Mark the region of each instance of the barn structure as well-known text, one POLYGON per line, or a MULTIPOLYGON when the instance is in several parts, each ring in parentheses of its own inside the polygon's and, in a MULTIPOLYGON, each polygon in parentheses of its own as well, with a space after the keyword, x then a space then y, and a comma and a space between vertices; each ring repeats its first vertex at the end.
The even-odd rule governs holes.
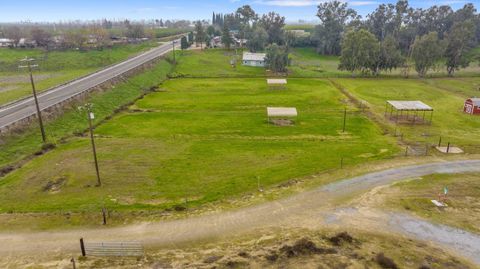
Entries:
POLYGON ((274 125, 285 126, 293 125, 295 123, 294 122, 293 118, 297 117, 298 114, 296 108, 292 107, 267 107, 267 112, 268 122, 274 124, 274 125))
POLYGON ((287 80, 285 79, 267 79, 267 84, 270 90, 271 89, 286 89, 287 84, 287 80))
POLYGON ((385 109, 385 117, 396 123, 403 124, 401 123, 414 124, 431 124, 433 115, 433 108, 420 101, 387 101, 385 109))
POLYGON ((480 115, 480 98, 470 98, 466 100, 464 104, 464 112, 468 114, 475 115, 480 115))
POLYGON ((264 53, 255 53, 245 52, 243 53, 242 64, 248 66, 261 67, 265 67, 265 62, 266 54, 264 53))

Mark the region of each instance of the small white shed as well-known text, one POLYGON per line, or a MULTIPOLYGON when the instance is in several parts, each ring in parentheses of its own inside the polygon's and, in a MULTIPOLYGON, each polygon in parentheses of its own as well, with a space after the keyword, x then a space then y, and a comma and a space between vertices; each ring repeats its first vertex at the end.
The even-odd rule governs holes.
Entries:
POLYGON ((265 62, 266 54, 264 53, 256 53, 244 52, 243 54, 242 63, 243 65, 248 66, 261 67, 265 67, 265 62))

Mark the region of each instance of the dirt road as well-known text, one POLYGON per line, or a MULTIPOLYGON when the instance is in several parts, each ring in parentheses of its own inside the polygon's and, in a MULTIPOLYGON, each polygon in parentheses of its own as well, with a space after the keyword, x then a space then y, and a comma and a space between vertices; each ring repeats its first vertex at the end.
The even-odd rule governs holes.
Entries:
POLYGON ((78 256, 79 248, 78 240, 81 236, 87 241, 119 241, 140 240, 148 247, 168 247, 195 241, 226 237, 258 228, 273 227, 322 227, 330 225, 355 225, 355 221, 364 223, 369 221, 380 229, 430 241, 451 249, 464 256, 480 264, 480 236, 442 226, 434 225, 410 216, 370 211, 366 213, 356 209, 338 211, 335 205, 341 203, 342 199, 355 196, 375 187, 385 185, 399 180, 431 174, 442 173, 480 172, 480 160, 441 162, 396 168, 344 180, 323 186, 316 189, 279 200, 237 210, 172 221, 139 224, 115 228, 24 233, 0 233, 0 255, 7 257, 37 253, 40 248, 44 254, 49 249, 56 253, 74 253, 78 256))

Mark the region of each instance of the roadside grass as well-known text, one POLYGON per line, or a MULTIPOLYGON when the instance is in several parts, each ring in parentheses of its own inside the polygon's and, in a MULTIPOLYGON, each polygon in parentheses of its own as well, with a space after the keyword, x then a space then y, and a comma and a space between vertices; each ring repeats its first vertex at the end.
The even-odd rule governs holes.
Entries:
POLYGON ((36 83, 36 87, 39 92, 46 90, 50 88, 93 72, 104 67, 124 60, 131 56, 153 47, 157 45, 154 41, 135 45, 119 45, 108 49, 81 51, 76 50, 58 51, 53 51, 46 53, 40 49, 18 49, 0 48, 0 105, 31 95, 31 87, 26 70, 18 70, 19 60, 27 56, 37 59, 36 63, 40 66, 34 70, 34 78, 36 83))
MULTIPOLYGON (((134 77, 130 78, 127 82, 116 85, 114 89, 111 89, 105 92, 92 94, 87 101, 95 104, 94 108, 96 117, 94 122, 97 123, 111 114, 121 106, 134 100, 150 89, 151 87, 155 87, 164 80, 171 69, 171 65, 166 61, 162 60, 154 68, 134 77)), ((42 145, 37 123, 34 121, 31 126, 25 131, 19 134, 14 134, 2 138, 2 143, 0 146, 0 167, 15 163, 40 150, 42 145)), ((61 138, 82 132, 87 128, 86 116, 74 109, 71 109, 57 119, 47 122, 45 127, 47 136, 50 142, 57 143, 61 138)), ((2 185, 3 178, 0 182, 2 185)))
POLYGON ((99 188, 91 187, 96 183, 88 137, 78 137, 39 158, 34 159, 18 170, 6 176, 0 183, 0 212, 97 212, 104 204, 109 210, 132 211, 172 209, 181 206, 193 207, 255 191, 259 182, 262 188, 281 183, 290 179, 340 167, 340 156, 347 158, 352 165, 393 156, 398 150, 394 139, 383 135, 379 128, 353 109, 349 109, 346 134, 341 133, 343 114, 341 100, 345 99, 328 81, 289 79, 289 91, 268 91, 263 79, 178 79, 168 81, 161 85, 161 91, 147 95, 128 110, 96 128, 98 150, 103 187, 99 188), (279 127, 269 125, 266 121, 265 109, 268 105, 297 107, 299 115, 295 126, 279 127), (45 186, 65 180, 56 190, 44 190, 45 186), (23 197, 20 201, 13 197, 23 197))
POLYGON ((388 197, 385 202, 385 206, 410 212, 433 221, 455 227, 468 230, 475 233, 480 233, 480 227, 478 224, 480 221, 480 213, 478 210, 480 207, 480 176, 477 174, 454 174, 452 175, 444 174, 433 175, 425 176, 420 179, 414 179, 409 181, 397 183, 381 192, 388 197), (435 199, 439 200, 438 195, 443 192, 445 185, 449 191, 445 202, 449 206, 443 209, 437 208, 430 200, 435 199))
POLYGON ((265 69, 261 67, 257 67, 243 66, 241 61, 242 57, 242 50, 238 50, 235 57, 235 50, 231 50, 229 51, 221 49, 205 49, 203 50, 188 50, 179 52, 180 56, 177 61, 176 76, 183 77, 258 77, 265 76, 265 69), (236 59, 237 63, 236 67, 233 69, 229 62, 233 59, 236 59))
MULTIPOLYGON (((407 79, 334 79, 357 98, 366 101, 370 107, 373 113, 393 130, 395 129, 395 123, 387 120, 384 116, 386 100, 420 100, 433 107, 434 111, 432 125, 407 125, 403 124, 398 126, 398 131, 403 134, 403 138, 410 142, 423 144, 428 143, 432 145, 438 144, 440 135, 444 144, 451 141, 452 145, 464 146, 468 152, 479 152, 480 122, 480 118, 463 113, 463 107, 465 99, 455 93, 430 85, 419 80, 407 79)), ((451 80, 443 79, 441 81, 448 81, 454 86, 456 79, 451 80)))

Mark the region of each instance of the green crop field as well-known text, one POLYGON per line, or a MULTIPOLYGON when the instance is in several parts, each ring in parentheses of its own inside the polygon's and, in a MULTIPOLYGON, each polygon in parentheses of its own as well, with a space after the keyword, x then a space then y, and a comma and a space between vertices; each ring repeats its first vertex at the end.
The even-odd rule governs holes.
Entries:
POLYGON ((183 203, 186 197, 190 207, 256 190, 259 182, 264 187, 315 173, 338 168, 341 156, 351 165, 392 156, 398 151, 393 137, 383 135, 380 129, 353 108, 349 108, 346 133, 342 133, 343 113, 344 106, 341 102, 345 97, 326 80, 289 79, 289 89, 284 91, 268 90, 264 79, 176 79, 165 82, 158 92, 150 94, 122 113, 96 128, 98 150, 103 186, 99 188, 94 187, 95 178, 89 141, 87 137, 77 138, 34 160, 4 178, 0 183, 0 212, 25 212, 94 211, 105 204, 111 209, 126 210, 151 209, 167 209, 183 203), (300 111, 295 126, 280 127, 267 124, 266 106, 294 106, 300 111))
POLYGON ((26 56, 34 58, 39 66, 34 75, 37 89, 41 91, 88 74, 103 67, 122 61, 129 57, 146 50, 156 45, 153 41, 135 45, 120 45, 110 48, 102 50, 95 50, 81 51, 77 50, 57 51, 53 51, 46 53, 40 49, 20 49, 0 48, 0 105, 27 96, 31 94, 31 86, 26 70, 18 70, 19 60, 26 56))
POLYGON ((472 78, 465 80, 453 79, 429 80, 429 81, 409 79, 337 79, 335 80, 360 100, 366 100, 374 113, 393 129, 395 124, 384 119, 385 105, 387 100, 419 100, 431 106, 434 110, 432 125, 399 125, 398 128, 400 132, 404 134, 404 138, 413 142, 417 142, 434 144, 438 142, 440 135, 445 143, 450 142, 455 145, 466 146, 468 151, 477 152, 480 150, 479 146, 480 128, 480 117, 470 115, 463 113, 463 107, 465 99, 475 90, 464 85, 470 82, 473 86, 477 80, 472 78))

